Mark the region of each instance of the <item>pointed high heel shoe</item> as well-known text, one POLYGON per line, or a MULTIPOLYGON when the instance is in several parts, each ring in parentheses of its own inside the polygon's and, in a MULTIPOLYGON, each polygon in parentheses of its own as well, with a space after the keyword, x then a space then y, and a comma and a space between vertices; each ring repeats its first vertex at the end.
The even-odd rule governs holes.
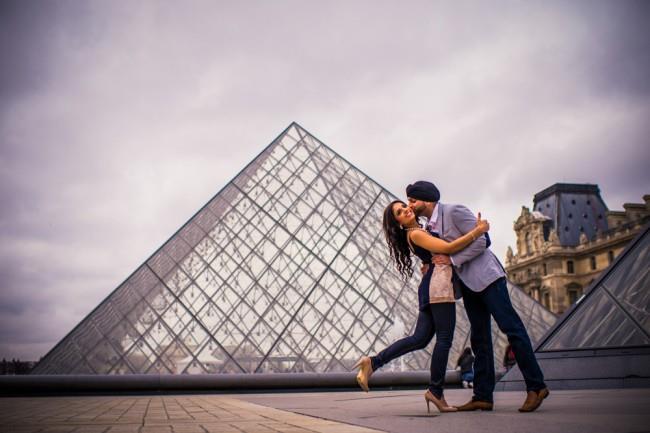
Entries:
POLYGON ((444 397, 439 399, 428 390, 427 390, 424 395, 425 400, 427 404, 428 413, 430 413, 430 401, 434 404, 440 412, 456 412, 457 408, 448 405, 444 398, 444 397))
POLYGON ((356 379, 359 385, 365 392, 369 392, 368 381, 373 372, 370 357, 364 356, 355 364, 353 368, 359 367, 359 371, 356 377, 356 379))

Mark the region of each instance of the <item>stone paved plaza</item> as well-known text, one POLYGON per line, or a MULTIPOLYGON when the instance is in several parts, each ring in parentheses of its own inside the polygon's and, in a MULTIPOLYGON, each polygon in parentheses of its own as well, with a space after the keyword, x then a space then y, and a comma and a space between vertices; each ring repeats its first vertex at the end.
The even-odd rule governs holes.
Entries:
POLYGON ((88 397, 3 398, 0 404, 0 429, 4 432, 31 432, 148 433, 168 432, 181 433, 239 433, 243 432, 268 433, 280 432, 297 433, 321 432, 326 433, 371 433, 376 430, 339 423, 262 406, 226 396, 199 395, 187 396, 88 397))
MULTIPOLYGON (((421 391, 372 391, 367 394, 359 391, 304 393, 222 394, 133 396, 7 397, 0 399, 0 431, 5 432, 145 433, 150 432, 176 432, 269 433, 276 432, 299 433, 368 433, 382 431, 398 433, 441 432, 526 432, 563 433, 580 432, 599 433, 620 432, 631 433, 650 432, 650 389, 634 389, 630 390, 602 390, 554 391, 539 411, 529 414, 521 414, 516 411, 523 399, 522 392, 500 392, 495 395, 495 412, 485 412, 441 414, 436 412, 428 415, 421 391)), ((458 404, 471 397, 471 390, 451 390, 446 392, 448 402, 458 404)))

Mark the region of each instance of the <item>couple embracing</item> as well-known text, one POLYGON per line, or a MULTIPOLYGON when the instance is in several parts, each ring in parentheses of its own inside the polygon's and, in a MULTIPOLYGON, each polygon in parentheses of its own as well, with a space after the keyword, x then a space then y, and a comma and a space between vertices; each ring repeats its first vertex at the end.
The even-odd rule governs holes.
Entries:
POLYGON ((363 356, 355 366, 360 368, 356 379, 363 390, 368 391, 368 380, 373 373, 392 360, 412 351, 425 348, 435 335, 436 339, 431 361, 429 386, 424 396, 428 407, 431 402, 442 412, 492 410, 495 381, 494 359, 491 330, 491 318, 493 318, 512 346, 517 362, 526 382, 527 396, 519 411, 530 412, 538 408, 549 393, 543 379, 543 374, 535 358, 529 336, 520 318, 510 302, 504 270, 497 258, 489 249, 489 223, 478 214, 478 218, 465 206, 440 203, 440 193, 433 183, 419 180, 406 188, 408 204, 397 200, 388 205, 383 214, 383 230, 392 256, 404 280, 412 276, 412 254, 421 259, 423 277, 418 289, 419 313, 413 335, 398 340, 374 356, 363 356), (471 347, 475 355, 474 366, 474 395, 470 401, 459 406, 449 405, 443 395, 445 373, 455 327, 455 300, 462 297, 471 327, 471 347), (420 227, 417 220, 420 216, 427 219, 426 227, 420 227))

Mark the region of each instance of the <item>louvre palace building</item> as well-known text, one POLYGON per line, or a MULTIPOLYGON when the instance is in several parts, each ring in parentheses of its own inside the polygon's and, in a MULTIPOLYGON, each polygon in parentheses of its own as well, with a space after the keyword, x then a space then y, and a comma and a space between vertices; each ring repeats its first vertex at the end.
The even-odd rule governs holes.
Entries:
POLYGON ((610 211, 602 199, 597 185, 557 183, 534 195, 534 202, 532 210, 524 206, 514 225, 517 239, 516 255, 509 246, 505 263, 509 280, 520 287, 529 295, 556 314, 561 314, 580 299, 601 272, 611 264, 631 240, 635 238, 650 221, 650 194, 643 197, 644 203, 625 203, 622 211, 610 211))

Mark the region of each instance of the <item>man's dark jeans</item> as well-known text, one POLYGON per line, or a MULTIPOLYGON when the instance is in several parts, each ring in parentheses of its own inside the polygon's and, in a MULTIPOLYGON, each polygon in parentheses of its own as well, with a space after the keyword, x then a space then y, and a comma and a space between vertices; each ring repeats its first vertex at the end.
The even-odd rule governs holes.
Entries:
POLYGON ((492 402, 495 383, 494 359, 491 328, 491 317, 493 317, 499 328, 507 337, 513 349, 517 363, 525 380, 528 391, 537 391, 546 387, 544 383, 543 374, 535 357, 529 336, 519 316, 512 306, 509 296, 505 278, 500 278, 480 292, 474 292, 461 282, 464 303, 471 326, 471 346, 475 356, 474 367, 474 399, 492 402))
POLYGON ((400 339, 392 344, 371 359, 373 372, 392 360, 412 351, 425 348, 436 334, 436 340, 432 356, 430 369, 431 375, 429 389, 437 398, 442 398, 447 363, 454 333, 456 317, 455 312, 455 303, 438 303, 426 305, 425 309, 420 310, 413 335, 400 339))

